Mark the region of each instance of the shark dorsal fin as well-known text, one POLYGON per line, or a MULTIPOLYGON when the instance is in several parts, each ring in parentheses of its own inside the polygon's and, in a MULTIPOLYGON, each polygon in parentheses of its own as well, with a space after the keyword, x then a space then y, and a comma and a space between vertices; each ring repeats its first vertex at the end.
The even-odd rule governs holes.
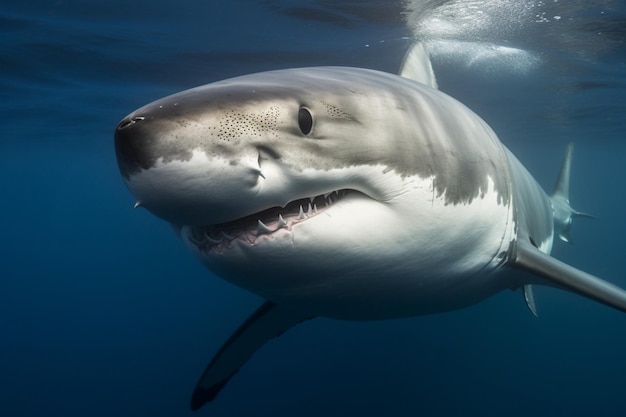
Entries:
POLYGON ((425 45, 421 42, 415 42, 409 49, 405 55, 399 71, 400 76, 425 84, 436 89, 438 88, 436 79, 430 59, 430 55, 425 45))

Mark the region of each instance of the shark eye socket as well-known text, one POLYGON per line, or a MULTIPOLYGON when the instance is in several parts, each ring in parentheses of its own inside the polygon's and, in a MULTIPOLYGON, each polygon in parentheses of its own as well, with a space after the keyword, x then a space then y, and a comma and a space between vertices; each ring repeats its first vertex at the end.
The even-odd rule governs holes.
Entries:
POLYGON ((312 131, 313 123, 313 117, 309 109, 305 107, 300 107, 298 114, 298 121, 299 127, 301 131, 304 135, 308 135, 312 131))

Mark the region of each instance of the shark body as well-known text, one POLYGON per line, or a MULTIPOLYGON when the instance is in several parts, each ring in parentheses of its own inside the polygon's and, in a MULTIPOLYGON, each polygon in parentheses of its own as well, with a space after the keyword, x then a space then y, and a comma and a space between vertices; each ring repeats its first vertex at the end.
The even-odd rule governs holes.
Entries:
POLYGON ((225 343, 202 376, 192 398, 192 410, 213 399, 229 379, 262 344, 301 321, 320 316, 351 320, 376 320, 440 312, 466 307, 505 289, 522 289, 529 309, 536 314, 531 284, 558 285, 626 312, 626 293, 618 287, 549 257, 555 236, 567 241, 573 216, 582 215, 569 205, 569 176, 572 147, 568 148, 555 193, 549 197, 480 116, 438 89, 427 52, 419 42, 409 50, 399 75, 358 68, 334 67, 297 68, 247 75, 188 90, 149 104, 128 115, 118 126, 115 135, 117 157, 123 178, 140 205, 172 224, 191 251, 215 274, 268 300, 225 343))

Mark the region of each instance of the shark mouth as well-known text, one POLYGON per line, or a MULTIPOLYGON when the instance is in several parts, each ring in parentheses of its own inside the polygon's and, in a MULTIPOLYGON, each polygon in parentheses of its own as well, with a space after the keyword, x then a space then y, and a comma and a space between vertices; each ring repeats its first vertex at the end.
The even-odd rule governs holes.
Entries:
POLYGON ((343 189, 312 197, 292 201, 283 207, 273 207, 229 222, 207 226, 195 226, 191 228, 188 237, 201 251, 215 251, 220 252, 224 249, 232 246, 233 242, 238 240, 246 242, 251 245, 255 244, 259 237, 271 235, 280 230, 290 231, 294 225, 303 222, 324 212, 330 207, 348 195, 358 193, 358 191, 343 189))

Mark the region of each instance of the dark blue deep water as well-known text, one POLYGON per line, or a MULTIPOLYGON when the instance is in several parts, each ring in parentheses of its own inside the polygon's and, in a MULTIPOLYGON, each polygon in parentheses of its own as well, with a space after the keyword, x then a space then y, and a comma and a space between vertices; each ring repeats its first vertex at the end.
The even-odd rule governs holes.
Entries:
MULTIPOLYGON (((185 416, 196 379, 224 340, 263 300, 214 277, 192 258, 167 225, 143 210, 132 210, 134 202, 118 174, 111 137, 118 121, 132 110, 163 95, 231 76, 276 68, 316 65, 349 65, 395 72, 412 38, 427 41, 441 88, 478 112, 548 190, 552 189, 566 143, 576 143, 572 188, 572 205, 597 216, 597 220, 578 219, 573 229, 574 246, 556 242, 553 254, 563 260, 626 288, 625 196, 626 184, 626 8, 621 0, 584 0, 366 1, 348 0, 118 1, 75 0, 3 2, 0 8, 0 214, 0 416, 185 416)), ((222 416, 626 416, 626 315, 578 296, 540 287, 536 292, 540 318, 530 316, 519 292, 505 292, 473 307, 451 313, 392 321, 356 323, 317 319, 298 326, 261 349, 215 400, 196 415, 222 416)))

